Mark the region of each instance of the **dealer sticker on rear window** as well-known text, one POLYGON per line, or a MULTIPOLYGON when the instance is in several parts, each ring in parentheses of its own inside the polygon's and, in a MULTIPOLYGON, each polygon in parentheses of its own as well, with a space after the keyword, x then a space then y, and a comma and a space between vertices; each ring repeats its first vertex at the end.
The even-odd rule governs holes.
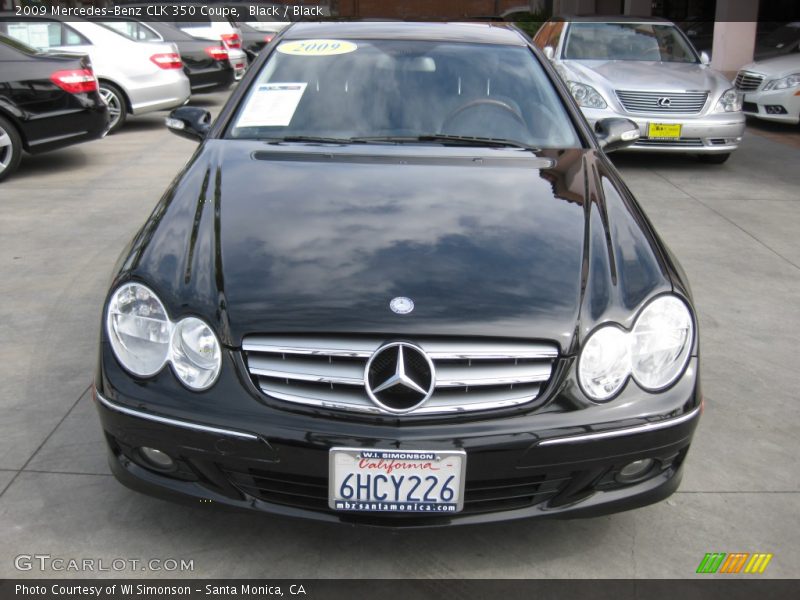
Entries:
POLYGON ((307 87, 307 83, 267 83, 258 85, 245 107, 243 112, 236 124, 237 127, 253 127, 288 126, 307 87))
POLYGON ((312 39, 287 42, 282 43, 276 51, 286 54, 304 56, 327 56, 343 54, 354 52, 357 48, 357 44, 350 42, 341 40, 329 39, 312 39))

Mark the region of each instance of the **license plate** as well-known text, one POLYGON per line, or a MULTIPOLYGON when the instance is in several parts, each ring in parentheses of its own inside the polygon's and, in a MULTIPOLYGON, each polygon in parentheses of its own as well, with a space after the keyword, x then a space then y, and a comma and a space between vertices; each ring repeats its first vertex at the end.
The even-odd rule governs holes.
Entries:
POLYGON ((463 504, 466 455, 465 451, 435 451, 332 448, 329 454, 329 507, 337 511, 411 513, 455 513, 462 510, 463 504))
POLYGON ((648 138, 655 139, 671 139, 680 138, 682 125, 678 124, 650 123, 648 125, 648 138))

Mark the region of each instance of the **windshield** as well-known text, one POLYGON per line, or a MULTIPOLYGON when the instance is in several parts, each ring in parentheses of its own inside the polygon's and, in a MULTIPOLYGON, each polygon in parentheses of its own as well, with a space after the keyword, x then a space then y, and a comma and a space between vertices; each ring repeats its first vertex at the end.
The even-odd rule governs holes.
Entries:
POLYGON ((443 135, 512 140, 524 145, 540 147, 574 147, 579 145, 578 137, 552 84, 529 49, 525 47, 441 42, 381 40, 302 40, 283 42, 270 57, 242 103, 228 136, 235 138, 277 139, 300 137, 330 138, 334 140, 359 138, 393 138, 397 142, 425 136, 443 135))
POLYGON ((611 23, 590 23, 574 23, 570 26, 564 48, 563 58, 579 60, 621 60, 696 63, 699 58, 674 25, 666 24, 611 23))

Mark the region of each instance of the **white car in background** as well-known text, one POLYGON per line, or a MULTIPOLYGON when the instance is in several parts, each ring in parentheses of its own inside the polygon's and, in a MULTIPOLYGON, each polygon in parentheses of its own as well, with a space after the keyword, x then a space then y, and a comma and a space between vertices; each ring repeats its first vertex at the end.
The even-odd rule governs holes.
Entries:
POLYGON ((736 88, 744 94, 743 110, 745 114, 765 120, 795 124, 800 123, 800 47, 792 53, 778 57, 761 60, 745 66, 738 72, 735 81, 736 88))
MULTIPOLYGON (((174 10, 165 10, 164 14, 157 17, 150 17, 177 27, 186 33, 196 38, 214 40, 220 40, 228 51, 229 60, 234 70, 235 79, 239 80, 243 77, 247 67, 247 56, 242 47, 242 36, 241 32, 235 23, 229 19, 218 16, 210 17, 207 10, 200 10, 208 7, 202 4, 187 2, 181 2, 181 7, 194 11, 191 16, 184 16, 176 14, 174 10)), ((125 4, 125 7, 140 8, 144 14, 148 7, 171 6, 174 5, 161 2, 153 2, 149 3, 139 3, 125 4)))
POLYGON ((96 23, 71 19, 67 22, 53 17, 17 17, 10 13, 0 13, 0 32, 40 50, 61 50, 89 54, 98 81, 100 93, 109 108, 109 133, 118 130, 124 123, 128 115, 138 115, 160 110, 167 110, 184 104, 190 98, 190 83, 184 72, 181 59, 174 44, 136 42, 96 23))

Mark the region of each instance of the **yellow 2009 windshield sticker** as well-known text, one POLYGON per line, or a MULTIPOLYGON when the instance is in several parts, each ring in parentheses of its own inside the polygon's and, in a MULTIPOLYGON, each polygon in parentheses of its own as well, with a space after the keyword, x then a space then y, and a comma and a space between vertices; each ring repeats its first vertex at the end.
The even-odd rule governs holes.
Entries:
POLYGON ((341 40, 329 39, 312 39, 287 42, 282 43, 277 49, 280 53, 302 56, 327 56, 343 54, 354 52, 357 48, 357 44, 350 42, 341 40))

